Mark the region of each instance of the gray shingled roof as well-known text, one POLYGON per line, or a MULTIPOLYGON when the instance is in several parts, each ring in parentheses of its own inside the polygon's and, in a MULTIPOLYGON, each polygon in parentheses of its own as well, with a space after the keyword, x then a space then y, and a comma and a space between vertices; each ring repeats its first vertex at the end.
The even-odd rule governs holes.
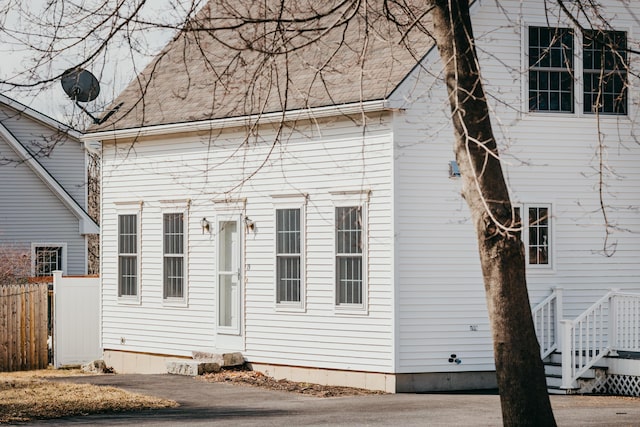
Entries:
MULTIPOLYGON (((235 16, 240 12, 244 16, 265 17, 264 9, 257 9, 265 3, 252 0, 211 0, 188 25, 116 99, 113 104, 123 103, 122 108, 105 124, 92 127, 90 131, 133 128, 232 117, 384 99, 394 90, 433 44, 429 37, 418 31, 412 31, 408 37, 382 14, 382 0, 370 1, 355 11, 356 16, 347 23, 326 30, 340 15, 335 13, 317 21, 280 23, 290 31, 284 33, 286 49, 281 49, 283 34, 273 31, 275 24, 267 22, 244 23, 237 28, 221 29, 241 23, 235 16), (274 56, 266 51, 279 49, 288 51, 274 56)), ((331 2, 319 2, 312 0, 287 0, 282 16, 299 19, 315 14, 312 8, 328 9, 331 2)), ((273 5, 280 6, 280 0, 270 1, 273 5)), ((265 16, 274 16, 272 11, 265 16)))

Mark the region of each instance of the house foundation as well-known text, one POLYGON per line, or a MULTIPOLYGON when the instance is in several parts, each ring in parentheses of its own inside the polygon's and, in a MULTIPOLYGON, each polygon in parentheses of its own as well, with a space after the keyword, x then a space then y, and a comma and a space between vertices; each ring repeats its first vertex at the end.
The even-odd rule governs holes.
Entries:
MULTIPOLYGON (((493 389, 497 388, 495 372, 491 371, 482 372, 430 373, 406 373, 400 374, 373 372, 336 370, 282 365, 254 362, 247 363, 251 369, 279 380, 284 379, 292 381, 326 385, 351 387, 383 391, 389 393, 413 393, 493 389)), ((179 357, 166 355, 130 352, 114 350, 105 350, 103 357, 105 364, 117 373, 160 374, 166 374, 170 365, 178 360, 191 361, 191 357, 179 357)))

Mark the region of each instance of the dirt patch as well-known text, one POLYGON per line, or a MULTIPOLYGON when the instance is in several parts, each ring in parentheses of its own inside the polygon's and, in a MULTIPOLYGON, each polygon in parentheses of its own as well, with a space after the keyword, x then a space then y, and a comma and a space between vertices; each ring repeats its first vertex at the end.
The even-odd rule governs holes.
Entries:
POLYGON ((44 370, 27 372, 9 373, 0 373, 0 424, 30 421, 36 419, 47 419, 78 415, 85 415, 98 413, 134 411, 173 407, 178 406, 177 402, 133 393, 112 387, 104 387, 85 384, 78 384, 47 381, 46 377, 54 377, 79 375, 79 371, 64 371, 44 370))
POLYGON ((203 380, 211 382, 220 382, 251 386, 265 389, 297 393, 319 397, 340 397, 366 395, 386 394, 382 391, 370 390, 357 388, 336 386, 328 386, 302 382, 298 382, 290 381, 285 379, 277 380, 264 374, 246 369, 227 369, 220 372, 207 374, 200 377, 203 380))

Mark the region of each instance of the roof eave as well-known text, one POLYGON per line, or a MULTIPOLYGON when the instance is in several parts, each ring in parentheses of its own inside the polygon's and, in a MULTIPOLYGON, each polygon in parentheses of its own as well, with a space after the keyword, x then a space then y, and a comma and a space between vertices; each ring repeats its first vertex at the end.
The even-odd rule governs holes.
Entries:
POLYGON ((63 132, 72 138, 78 141, 80 139, 81 133, 75 129, 54 119, 51 117, 21 103, 0 93, 0 102, 12 108, 49 127, 58 131, 63 132))
POLYGON ((14 151, 42 181, 72 213, 79 220, 79 234, 83 235, 90 234, 99 234, 100 230, 99 225, 95 223, 88 214, 51 175, 29 152, 1 122, 0 124, 0 137, 4 139, 14 151))
POLYGON ((207 131, 218 129, 238 127, 249 125, 288 122, 299 120, 314 120, 327 117, 343 116, 383 111, 392 109, 386 99, 380 99, 339 105, 335 105, 252 115, 189 122, 185 122, 115 130, 99 131, 82 135, 81 140, 88 142, 107 140, 136 138, 154 136, 207 131))

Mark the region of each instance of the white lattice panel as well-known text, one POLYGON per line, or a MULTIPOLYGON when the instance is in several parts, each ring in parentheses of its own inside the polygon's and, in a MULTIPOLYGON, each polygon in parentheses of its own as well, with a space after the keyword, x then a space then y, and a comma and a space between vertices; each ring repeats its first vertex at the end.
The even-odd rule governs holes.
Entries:
POLYGON ((615 395, 631 396, 640 397, 640 376, 620 375, 613 374, 607 376, 607 381, 603 384, 599 384, 597 388, 594 388, 594 393, 599 393, 615 395))

